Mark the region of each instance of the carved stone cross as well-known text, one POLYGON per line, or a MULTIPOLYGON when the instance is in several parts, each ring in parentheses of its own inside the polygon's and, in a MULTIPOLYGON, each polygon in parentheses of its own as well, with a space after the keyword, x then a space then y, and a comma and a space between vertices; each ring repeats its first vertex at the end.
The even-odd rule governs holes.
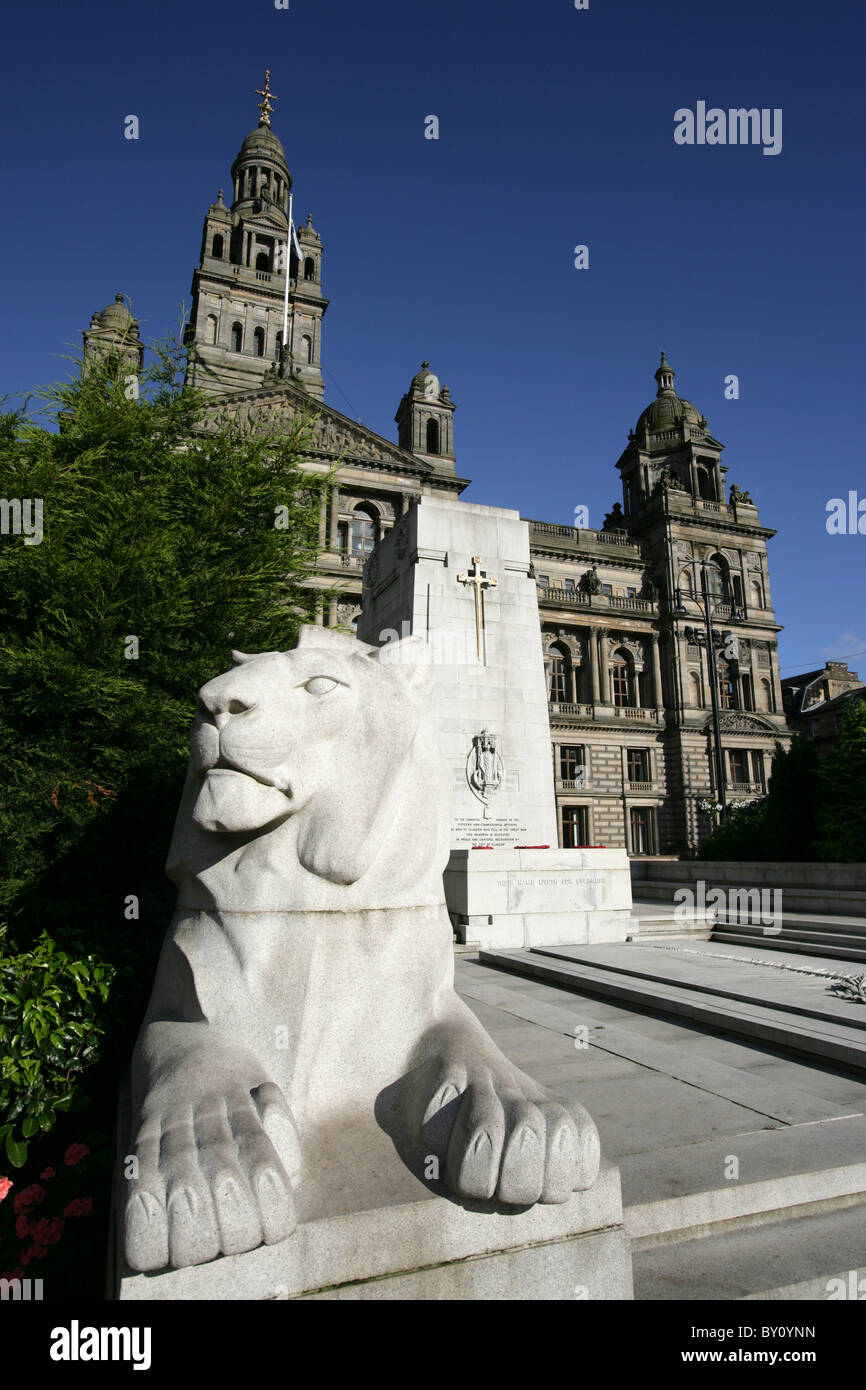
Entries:
POLYGON ((457 581, 465 585, 470 585, 474 588, 476 628, 477 654, 480 662, 482 658, 482 593, 485 588, 497 586, 498 582, 497 578, 489 578, 480 568, 481 556, 472 556, 472 569, 467 573, 457 574, 457 581))

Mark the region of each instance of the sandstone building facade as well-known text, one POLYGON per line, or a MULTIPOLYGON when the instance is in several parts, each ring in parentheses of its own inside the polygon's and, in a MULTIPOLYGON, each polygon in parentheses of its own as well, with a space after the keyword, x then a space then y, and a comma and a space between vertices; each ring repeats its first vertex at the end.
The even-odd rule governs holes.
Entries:
MULTIPOLYGON (((721 445, 699 411, 676 392, 674 371, 664 356, 655 374, 656 396, 640 414, 618 461, 622 496, 599 530, 529 520, 549 692, 551 741, 561 844, 625 846, 631 854, 669 854, 697 844, 713 823, 700 802, 717 799, 708 651, 694 639, 703 631, 703 573, 716 630, 726 632, 716 678, 727 799, 750 799, 764 794, 775 743, 786 734, 767 554, 773 531, 763 526, 749 495, 726 483, 721 445)), ((244 141, 232 167, 233 202, 227 207, 221 193, 206 213, 189 328, 189 380, 214 396, 211 421, 234 417, 245 429, 276 431, 313 410, 312 440, 303 465, 313 471, 336 470, 319 529, 321 549, 314 584, 320 592, 319 621, 350 628, 361 609, 363 564, 383 536, 419 495, 460 496, 469 481, 459 476, 454 449, 454 401, 426 361, 412 378, 396 409, 397 443, 380 436, 325 404, 322 372, 323 244, 309 217, 292 242, 287 212, 291 178, 282 144, 271 130, 267 84, 259 126, 244 141), (288 267, 288 312, 283 309, 288 267)))

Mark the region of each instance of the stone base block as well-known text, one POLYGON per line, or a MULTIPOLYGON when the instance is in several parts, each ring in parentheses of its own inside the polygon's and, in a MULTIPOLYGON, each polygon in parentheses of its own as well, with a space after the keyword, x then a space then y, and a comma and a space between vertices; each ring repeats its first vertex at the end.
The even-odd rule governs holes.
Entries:
POLYGON ((623 1228, 619 1169, 605 1162, 592 1190, 574 1194, 568 1203, 517 1210, 486 1203, 468 1203, 433 1194, 412 1178, 422 1196, 303 1221, 289 1240, 187 1269, 135 1275, 121 1264, 118 1295, 121 1300, 454 1300, 629 1300, 633 1298, 630 1242, 623 1228))
POLYGON ((478 942, 483 948, 516 949, 547 945, 623 942, 638 929, 632 914, 631 878, 628 858, 625 849, 567 849, 487 850, 453 850, 444 877, 446 901, 459 939, 478 942))

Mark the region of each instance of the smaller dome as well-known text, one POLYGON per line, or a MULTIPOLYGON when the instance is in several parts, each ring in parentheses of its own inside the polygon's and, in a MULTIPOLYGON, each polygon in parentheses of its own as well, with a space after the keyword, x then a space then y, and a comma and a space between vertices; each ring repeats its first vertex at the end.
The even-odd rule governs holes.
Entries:
POLYGON ((321 239, 312 224, 311 214, 308 214, 306 225, 298 229, 297 234, 299 242, 315 245, 321 247, 322 244, 321 239))
POLYGON ((673 385, 675 373, 662 350, 660 364, 655 373, 658 386, 656 399, 642 412, 637 422, 634 433, 640 435, 644 428, 653 432, 684 422, 698 426, 705 423, 699 411, 686 399, 677 396, 673 385))
POLYGON ((99 327, 125 332, 134 321, 131 313, 126 305, 122 294, 118 293, 115 297, 115 301, 104 308, 99 315, 99 327))
POLYGON ((261 124, 246 136, 232 167, 233 176, 237 166, 254 160, 274 164, 288 176, 288 168, 285 153, 281 142, 268 125, 261 124))

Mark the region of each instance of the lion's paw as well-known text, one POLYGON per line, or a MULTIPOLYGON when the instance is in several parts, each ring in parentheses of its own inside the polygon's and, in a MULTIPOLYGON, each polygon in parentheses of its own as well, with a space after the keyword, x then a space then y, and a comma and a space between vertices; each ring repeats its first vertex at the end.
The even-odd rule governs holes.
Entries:
POLYGON ((596 1125, 579 1102, 566 1106, 502 1058, 503 1065, 488 1064, 466 1070, 450 1068, 451 1075, 437 1077, 422 1117, 420 1138, 430 1134, 445 1157, 442 1179, 455 1194, 471 1199, 496 1200, 509 1206, 527 1206, 537 1203, 567 1202, 574 1190, 592 1187, 599 1170, 600 1146, 596 1125))
POLYGON ((299 1169, 299 1146, 293 1118, 280 1089, 271 1082, 249 1089, 240 1083, 194 1097, 149 1095, 136 1141, 137 1176, 130 1181, 125 1210, 125 1249, 129 1266, 138 1271, 185 1267, 283 1240, 294 1232, 296 1220, 292 1183, 299 1169))

